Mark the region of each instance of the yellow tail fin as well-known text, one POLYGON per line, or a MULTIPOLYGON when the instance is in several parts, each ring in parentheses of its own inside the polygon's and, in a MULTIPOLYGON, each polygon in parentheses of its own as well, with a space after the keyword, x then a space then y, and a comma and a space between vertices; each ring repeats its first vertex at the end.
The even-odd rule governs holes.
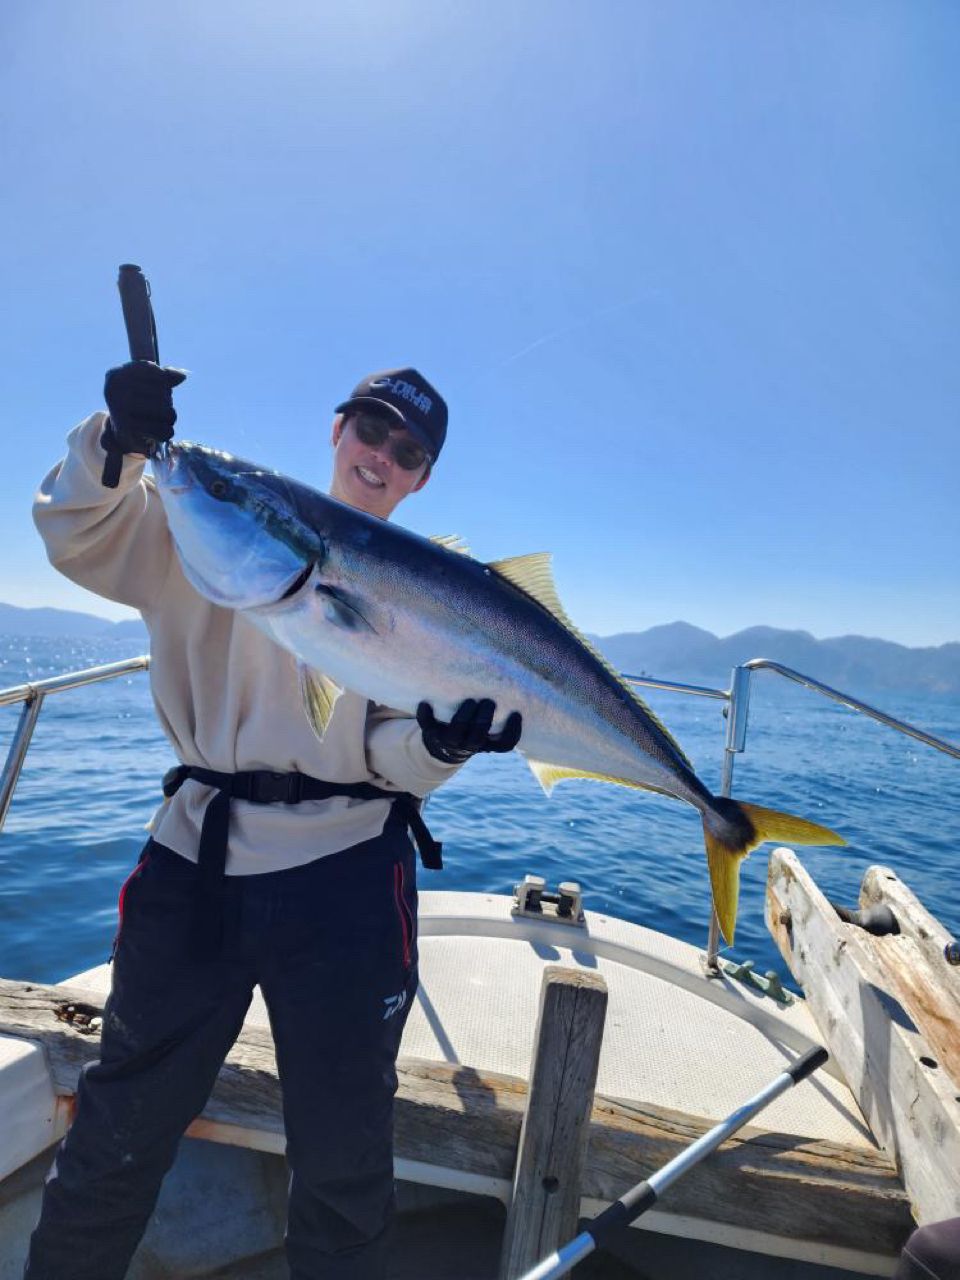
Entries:
POLYGON ((765 842, 773 841, 794 845, 844 845, 847 841, 828 828, 779 811, 717 797, 715 811, 704 814, 704 837, 714 905, 721 931, 727 943, 732 944, 734 939, 739 891, 740 863, 752 849, 765 842))

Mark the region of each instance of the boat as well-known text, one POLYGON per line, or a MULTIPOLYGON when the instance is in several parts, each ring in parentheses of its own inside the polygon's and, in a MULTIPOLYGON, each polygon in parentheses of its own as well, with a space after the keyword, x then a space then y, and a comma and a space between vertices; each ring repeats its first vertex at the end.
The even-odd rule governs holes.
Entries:
MULTIPOLYGON (((960 1213, 960 1006, 953 979, 960 949, 890 868, 872 867, 863 881, 860 911, 840 911, 823 896, 792 850, 779 849, 771 856, 766 909, 768 927, 804 995, 791 994, 775 978, 720 958, 715 918, 705 949, 591 908, 574 881, 548 886, 532 866, 511 896, 470 892, 423 892, 420 905, 420 989, 406 1028, 398 1068, 396 1155, 399 1207, 394 1279, 515 1280, 570 1232, 686 1149, 804 1054, 822 1043, 831 1051, 828 1065, 772 1102, 713 1155, 690 1168, 641 1218, 578 1268, 578 1277, 816 1280, 889 1275, 914 1224, 960 1213), (885 905, 898 932, 870 932, 871 918, 885 905)), ((258 996, 202 1116, 191 1125, 129 1274, 131 1280, 202 1276, 265 1280, 286 1275, 281 1249, 287 1187, 279 1091, 265 1011, 258 996)), ((50 984, 0 978, 0 1280, 19 1275, 53 1148, 70 1122, 77 1072, 97 1054, 97 1032, 110 979, 106 964, 50 984)), ((959 759, 959 748, 778 663, 759 658, 734 669, 728 691, 627 675, 637 685, 726 700, 728 710, 722 793, 729 795, 735 755, 745 746, 751 676, 770 670, 959 759)), ((0 691, 0 705, 23 704, 0 783, 0 825, 4 819, 45 697, 147 668, 145 656, 0 691)))

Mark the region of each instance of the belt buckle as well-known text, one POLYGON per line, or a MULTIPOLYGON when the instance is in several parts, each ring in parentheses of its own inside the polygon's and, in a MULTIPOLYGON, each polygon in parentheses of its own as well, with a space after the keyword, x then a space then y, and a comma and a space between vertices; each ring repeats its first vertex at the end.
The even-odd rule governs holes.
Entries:
POLYGON ((257 775, 256 788, 256 801, 260 803, 292 803, 291 794, 294 789, 291 784, 298 780, 295 776, 281 772, 262 772, 257 775))

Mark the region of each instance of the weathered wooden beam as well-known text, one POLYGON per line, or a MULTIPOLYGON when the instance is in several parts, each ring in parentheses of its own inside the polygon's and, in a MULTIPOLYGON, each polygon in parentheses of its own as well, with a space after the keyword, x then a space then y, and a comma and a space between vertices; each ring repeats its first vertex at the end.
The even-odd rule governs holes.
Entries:
POLYGON ((528 1099, 521 1132, 512 1197, 506 1221, 500 1263, 500 1280, 515 1280, 577 1233, 584 1163, 607 1004, 607 987, 600 974, 553 965, 544 969, 528 1099))
MULTIPOLYGON (((898 920, 900 933, 876 940, 876 950, 892 973, 907 969, 906 965, 898 962, 898 948, 902 939, 909 939, 922 953, 924 964, 922 983, 908 975, 909 987, 916 991, 916 998, 904 992, 928 1039, 937 1036, 930 1027, 939 1025, 956 1032, 960 1027, 960 968, 948 964, 943 951, 953 939, 941 922, 934 917, 892 869, 885 866, 870 866, 864 874, 860 892, 860 904, 865 907, 881 903, 889 907, 898 920), (930 1026, 924 1012, 929 1004, 931 1008, 930 1026)), ((960 1058, 953 1052, 942 1052, 943 1064, 960 1086, 960 1058)))
POLYGON ((931 963, 938 962, 943 963, 943 948, 952 938, 941 922, 931 914, 892 868, 882 865, 872 865, 864 873, 860 893, 860 902, 864 907, 880 903, 888 905, 897 917, 901 931, 912 937, 925 952, 931 963))
MULTIPOLYGON (((956 1085, 939 1064, 932 1047, 901 1000, 888 961, 881 960, 898 938, 876 939, 854 925, 844 924, 793 853, 777 848, 770 858, 766 910, 768 926, 793 974, 803 989, 810 1009, 831 1052, 880 1143, 900 1164, 903 1180, 919 1222, 926 1222, 960 1215, 960 1099, 956 1085)), ((926 962, 909 936, 900 939, 897 966, 912 971, 926 962)))
MULTIPOLYGON (((876 1254, 895 1256, 912 1227, 907 1199, 890 1157, 870 1149, 823 1142, 805 1142, 794 1135, 746 1128, 669 1189, 657 1207, 668 1213, 876 1254)), ((400 1058, 395 1128, 397 1157, 510 1182, 513 1177, 527 1095, 525 1081, 460 1065, 400 1058)), ((584 1198, 608 1202, 657 1169, 709 1129, 715 1121, 652 1106, 596 1096, 581 1187, 584 1198)), ((229 1056, 208 1103, 191 1133, 268 1150, 283 1150, 281 1099, 270 1035, 266 1030, 247 1027, 229 1056)), ((82 1034, 53 1016, 56 1006, 90 999, 87 992, 0 980, 0 1033, 34 1041, 44 1047, 56 1093, 68 1098, 75 1092, 79 1068, 99 1054, 99 1036, 82 1034)))

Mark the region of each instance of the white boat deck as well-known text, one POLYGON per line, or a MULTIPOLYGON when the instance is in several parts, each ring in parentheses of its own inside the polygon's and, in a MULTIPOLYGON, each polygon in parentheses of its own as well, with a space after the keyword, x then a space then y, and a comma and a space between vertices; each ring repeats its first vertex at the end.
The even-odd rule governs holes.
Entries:
MULTIPOLYGON (((698 949, 643 927, 588 911, 582 927, 511 914, 512 899, 498 895, 426 892, 420 898, 420 989, 405 1030, 401 1055, 527 1080, 529 1076, 544 967, 557 964, 600 973, 610 993, 596 1090, 604 1097, 715 1121, 735 1110, 820 1037, 804 1001, 784 1005, 759 990, 727 977, 705 978, 698 949)), ((58 1139, 69 1120, 70 1102, 54 1097, 42 1049, 24 1040, 0 1037, 0 1072, 4 1105, 0 1180, 58 1139)), ((848 1088, 827 1066, 771 1104, 753 1123, 766 1130, 875 1151, 877 1147, 848 1088)), ((794 1257, 874 1275, 891 1273, 889 1258, 769 1235, 770 1224, 737 1227, 657 1210, 643 1219, 648 1230, 724 1244, 773 1257, 794 1257)), ((402 1159, 397 1164, 398 1176, 411 1182, 509 1198, 510 1182, 402 1159)), ((92 1003, 102 1003, 110 987, 110 967, 103 965, 64 980, 74 993, 87 993, 92 1003)), ((283 1151, 274 1140, 224 1135, 219 1139, 269 1151, 283 1151)), ((269 1024, 258 991, 246 1021, 255 1027, 269 1024)), ((583 1212, 597 1212, 602 1204, 583 1200, 583 1212)))
MULTIPOLYGON (((512 916, 510 897, 472 893, 424 892, 420 898, 420 989, 405 1031, 401 1054, 529 1079, 543 968, 552 963, 599 972, 608 985, 609 1002, 596 1090, 607 1097, 662 1106, 710 1119, 721 1119, 770 1080, 804 1049, 819 1041, 816 1027, 802 1000, 787 1006, 729 977, 708 980, 702 975, 698 949, 649 929, 587 911, 584 928, 512 916)), ((763 1113, 762 1127, 799 1136, 872 1147, 876 1146, 847 1087, 823 1070, 811 1080, 785 1094, 763 1113)), ((109 966, 103 965, 68 980, 101 1000, 109 990, 109 966)), ((249 1024, 267 1026, 267 1014, 258 990, 247 1020, 249 1024)))

